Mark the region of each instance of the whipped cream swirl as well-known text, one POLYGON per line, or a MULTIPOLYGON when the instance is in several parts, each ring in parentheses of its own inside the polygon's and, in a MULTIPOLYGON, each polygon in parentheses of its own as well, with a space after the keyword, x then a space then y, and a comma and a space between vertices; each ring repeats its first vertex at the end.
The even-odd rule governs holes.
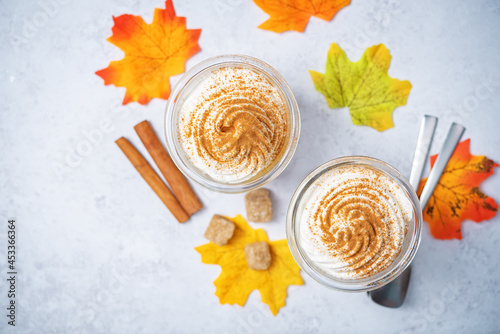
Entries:
POLYGON ((217 181, 232 183, 248 180, 277 163, 283 153, 286 143, 289 123, 286 105, 277 88, 263 75, 247 68, 225 67, 213 71, 189 96, 183 104, 179 114, 179 141, 191 163, 217 181))
POLYGON ((393 179, 379 171, 367 166, 357 165, 337 167, 320 176, 307 191, 304 200, 304 210, 300 222, 300 245, 313 265, 318 269, 334 278, 341 279, 356 279, 369 277, 384 270, 392 264, 401 251, 413 212, 411 203, 401 187, 393 179))

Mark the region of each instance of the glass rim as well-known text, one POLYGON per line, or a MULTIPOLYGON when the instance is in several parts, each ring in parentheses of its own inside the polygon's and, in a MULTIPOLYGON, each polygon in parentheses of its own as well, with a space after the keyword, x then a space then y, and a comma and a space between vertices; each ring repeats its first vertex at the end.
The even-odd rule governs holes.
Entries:
POLYGON ((287 241, 291 252, 295 260, 302 270, 306 272, 314 280, 327 287, 334 290, 346 292, 359 292, 370 291, 381 287, 389 283, 395 279, 409 266, 417 251, 421 240, 422 221, 422 212, 419 200, 415 191, 406 178, 395 168, 389 164, 375 158, 364 156, 346 156, 331 160, 319 166, 310 172, 302 181, 296 189, 289 204, 286 219, 286 231, 287 241), (414 212, 414 221, 413 228, 409 228, 407 233, 411 233, 411 238, 407 245, 406 250, 404 243, 401 252, 392 264, 386 269, 367 278, 355 279, 334 279, 323 274, 310 265, 297 240, 298 228, 298 223, 296 220, 298 210, 298 206, 304 194, 317 179, 326 172, 330 170, 345 165, 365 165, 376 169, 393 178, 405 191, 412 205, 414 212))
POLYGON ((229 54, 209 58, 197 64, 189 70, 185 72, 172 90, 166 106, 164 120, 164 130, 167 149, 174 163, 185 176, 208 189, 219 192, 228 193, 241 193, 261 186, 275 179, 287 166, 291 160, 297 147, 300 134, 300 117, 298 105, 292 90, 281 74, 267 63, 251 56, 234 54, 229 54), (196 170, 182 155, 178 147, 174 129, 177 124, 175 121, 176 114, 175 109, 177 99, 190 82, 199 75, 213 68, 224 64, 233 65, 242 65, 247 66, 260 72, 264 72, 266 76, 272 79, 272 84, 276 86, 282 94, 290 121, 290 131, 286 149, 283 152, 279 160, 267 171, 263 175, 239 182, 229 183, 221 182, 213 179, 196 170))

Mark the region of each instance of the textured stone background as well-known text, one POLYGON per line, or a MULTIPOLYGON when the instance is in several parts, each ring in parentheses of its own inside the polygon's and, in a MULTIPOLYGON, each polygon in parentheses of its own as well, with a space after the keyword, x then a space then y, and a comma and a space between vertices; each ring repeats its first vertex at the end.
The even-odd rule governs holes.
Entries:
MULTIPOLYGON (((423 332, 492 333, 500 327, 499 251, 500 216, 482 224, 463 223, 464 240, 440 241, 432 238, 424 225, 422 244, 413 265, 413 278, 406 304, 396 311, 375 305, 363 294, 349 294, 329 291, 305 276, 306 286, 290 287, 286 306, 274 318, 254 291, 245 307, 219 305, 213 284, 220 267, 201 264, 199 255, 193 248, 205 242, 202 235, 209 218, 216 212, 232 216, 244 212, 243 195, 222 195, 196 188, 207 208, 186 224, 178 225, 116 147, 114 140, 123 135, 140 144, 132 125, 148 118, 161 133, 165 101, 155 100, 146 106, 120 104, 125 90, 105 85, 94 72, 122 57, 122 51, 105 41, 111 35, 112 17, 125 13, 141 14, 150 23, 154 7, 163 7, 162 0, 71 1, 40 0, 0 2, 0 153, 0 265, 3 278, 6 272, 6 221, 9 216, 17 219, 19 252, 18 325, 14 330, 5 324, 6 285, 4 277, 0 287, 1 333, 269 333, 274 332, 327 333, 414 333, 423 332), (107 131, 90 144, 85 135, 100 130, 107 131), (61 171, 54 167, 67 166, 61 171)), ((288 32, 280 35, 257 28, 268 16, 249 0, 174 1, 178 15, 187 16, 188 28, 203 28, 199 44, 202 50, 187 62, 187 68, 208 57, 229 53, 243 53, 263 59, 283 74, 297 96, 302 118, 302 135, 293 161, 281 176, 269 185, 274 195, 276 218, 264 227, 272 240, 285 237, 285 213, 291 194, 302 178, 314 167, 330 159, 344 155, 370 155, 390 162, 408 176, 420 117, 427 112, 440 118, 433 153, 437 152, 452 120, 467 126, 464 138, 471 138, 471 153, 486 155, 500 162, 498 106, 500 102, 500 67, 497 62, 500 43, 500 3, 496 1, 377 1, 355 0, 329 23, 313 17, 304 33, 288 32), (313 86, 307 69, 324 71, 325 56, 331 42, 336 42, 356 61, 368 46, 384 42, 394 56, 388 73, 394 78, 410 80, 413 86, 407 105, 394 111, 395 128, 379 133, 367 127, 352 126, 347 109, 331 110, 313 86)), ((481 186, 484 192, 500 201, 500 171, 481 186)))

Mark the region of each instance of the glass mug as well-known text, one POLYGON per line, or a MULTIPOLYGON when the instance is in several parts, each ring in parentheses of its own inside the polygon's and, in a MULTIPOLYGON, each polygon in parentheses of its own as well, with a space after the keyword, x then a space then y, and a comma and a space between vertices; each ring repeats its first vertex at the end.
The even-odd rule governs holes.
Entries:
MULTIPOLYGON (((409 266, 417 251, 420 241, 422 225, 422 212, 418 198, 414 190, 403 175, 391 166, 379 160, 373 158, 357 156, 351 156, 334 159, 320 166, 307 175, 297 188, 292 198, 288 209, 286 227, 287 240, 292 254, 299 265, 309 276, 329 288, 341 291, 352 292, 370 291, 382 287, 396 278, 409 266), (304 224, 304 219, 309 219, 305 208, 306 204, 321 181, 321 175, 341 168, 351 166, 367 167, 379 173, 399 187, 400 191, 398 194, 405 198, 405 202, 411 210, 410 216, 400 252, 386 269, 364 278, 346 277, 337 277, 324 268, 320 262, 312 259, 310 246, 306 245, 307 241, 301 234, 301 225, 304 224), (303 246, 308 247, 309 252, 303 246)), ((319 206, 327 205, 327 203, 320 202, 319 206)))
MULTIPOLYGON (((300 131, 300 118, 298 106, 292 91, 284 79, 274 68, 260 60, 252 57, 240 55, 224 55, 208 59, 198 64, 184 74, 173 90, 168 100, 165 115, 165 131, 167 148, 174 162, 181 171, 192 180, 205 187, 215 191, 230 193, 238 193, 259 187, 273 180, 283 171, 290 161, 295 151, 298 142, 300 131), (190 161, 180 140, 180 113, 184 105, 192 93, 198 89, 208 77, 221 68, 248 69, 264 77, 270 85, 276 89, 284 105, 287 121, 284 141, 281 150, 272 161, 255 175, 244 179, 225 182, 210 176, 207 172, 196 166, 190 161)), ((215 132, 224 130, 215 128, 215 132)))

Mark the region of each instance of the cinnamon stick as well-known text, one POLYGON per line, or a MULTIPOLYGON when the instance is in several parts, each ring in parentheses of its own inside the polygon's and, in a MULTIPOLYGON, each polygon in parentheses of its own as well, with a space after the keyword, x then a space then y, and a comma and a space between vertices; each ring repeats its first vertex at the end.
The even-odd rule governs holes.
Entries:
POLYGON ((120 148, 132 164, 137 170, 143 178, 163 202, 174 216, 180 223, 187 221, 189 218, 188 214, 187 214, 165 184, 151 166, 130 142, 126 138, 122 137, 115 141, 120 148))
POLYGON ((133 127, 144 145, 170 186, 173 192, 188 215, 191 215, 200 210, 203 206, 186 179, 174 163, 157 136, 154 130, 151 126, 149 122, 146 120, 133 127))

